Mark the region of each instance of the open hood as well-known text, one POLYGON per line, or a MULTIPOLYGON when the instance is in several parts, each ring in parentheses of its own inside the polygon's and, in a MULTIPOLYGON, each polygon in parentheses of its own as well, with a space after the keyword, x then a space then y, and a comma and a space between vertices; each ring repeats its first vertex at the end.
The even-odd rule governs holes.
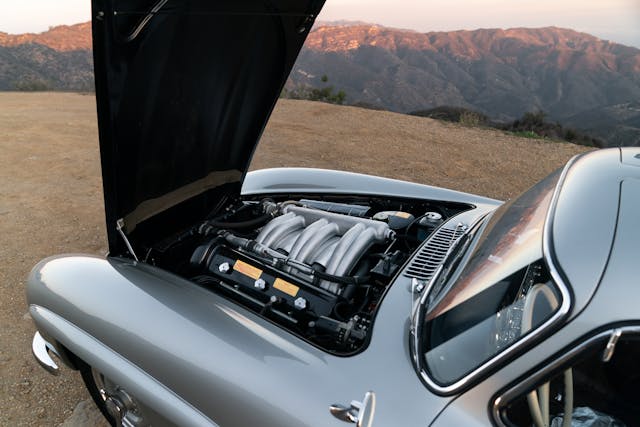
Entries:
POLYGON ((166 215, 164 225, 176 218, 202 218, 213 208, 220 196, 238 194, 256 145, 302 45, 324 0, 93 0, 93 44, 100 145, 109 246, 113 252, 117 241, 116 224, 120 218, 127 234, 166 215))

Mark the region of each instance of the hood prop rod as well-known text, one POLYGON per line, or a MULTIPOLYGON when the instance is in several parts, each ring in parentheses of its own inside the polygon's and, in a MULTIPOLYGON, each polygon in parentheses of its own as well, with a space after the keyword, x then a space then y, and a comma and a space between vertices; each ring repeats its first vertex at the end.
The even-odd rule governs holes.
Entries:
POLYGON ((123 230, 124 226, 124 219, 121 218, 117 220, 116 224, 116 228, 119 233, 121 236, 128 250, 133 257, 134 257, 135 261, 139 262, 139 260, 123 230))
MULTIPOLYGON (((149 11, 144 17, 135 27, 131 33, 122 40, 124 43, 128 43, 136 39, 138 36, 151 20, 164 6, 168 0, 159 0, 149 11)), ((118 15, 118 11, 113 11, 114 15, 118 15)))

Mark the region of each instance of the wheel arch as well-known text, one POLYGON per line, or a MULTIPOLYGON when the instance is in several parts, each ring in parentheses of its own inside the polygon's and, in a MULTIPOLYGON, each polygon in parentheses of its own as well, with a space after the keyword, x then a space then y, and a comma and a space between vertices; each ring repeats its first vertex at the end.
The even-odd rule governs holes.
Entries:
POLYGON ((43 307, 33 304, 29 308, 32 317, 40 333, 48 338, 55 348, 61 350, 61 359, 73 369, 79 369, 84 364, 94 367, 119 383, 170 423, 177 425, 192 426, 216 426, 213 421, 140 368, 114 351, 80 328, 53 312, 43 307), (66 360, 62 359, 62 354, 65 355, 66 360))

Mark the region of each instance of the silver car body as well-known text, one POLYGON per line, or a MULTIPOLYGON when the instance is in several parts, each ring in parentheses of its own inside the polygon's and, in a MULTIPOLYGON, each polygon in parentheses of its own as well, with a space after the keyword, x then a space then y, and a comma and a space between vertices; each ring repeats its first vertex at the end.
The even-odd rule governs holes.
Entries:
MULTIPOLYGON (((39 330, 61 355, 70 352, 124 386, 157 413, 162 422, 178 425, 260 425, 264 426, 345 425, 330 414, 328 409, 331 404, 362 399, 369 389, 377 392, 376 425, 412 425, 418 420, 432 420, 450 399, 429 393, 414 371, 408 346, 409 317, 412 301, 409 284, 402 279, 391 288, 377 317, 375 332, 366 351, 351 357, 339 357, 328 354, 302 341, 245 309, 186 280, 159 269, 127 259, 78 256, 62 256, 44 260, 34 269, 28 281, 30 311, 39 330), (381 373, 372 376, 372 369, 381 373)), ((447 190, 364 175, 322 170, 273 170, 252 172, 245 182, 246 193, 285 191, 293 186, 300 192, 367 194, 374 188, 382 195, 473 201, 478 206, 471 215, 482 215, 499 205, 498 201, 447 190), (305 178, 311 183, 323 182, 323 189, 316 185, 304 188, 305 178)))
MULTIPOLYGON (((494 422, 492 410, 498 392, 516 384, 523 374, 543 371, 551 356, 568 350, 566 345, 622 321, 640 324, 637 302, 640 296, 636 271, 640 228, 640 149, 610 149, 586 154, 570 162, 559 185, 550 217, 553 263, 561 268, 572 293, 570 311, 560 326, 542 342, 459 393, 442 395, 429 390, 413 367, 410 339, 411 280, 398 273, 381 306, 369 346, 361 353, 348 357, 332 356, 303 341, 240 306, 161 269, 123 258, 99 258, 75 255, 46 259, 35 267, 27 282, 30 311, 42 336, 62 359, 72 365, 76 357, 95 367, 131 391, 150 410, 156 423, 182 425, 261 425, 266 426, 345 425, 329 413, 329 405, 362 399, 367 391, 376 392, 375 425, 484 425, 494 422)), ((319 170, 262 170, 248 175, 244 189, 250 194, 282 192, 295 188, 298 192, 367 194, 375 187, 378 193, 435 199, 465 200, 477 207, 452 220, 470 222, 496 208, 498 201, 430 187, 367 176, 319 170)))

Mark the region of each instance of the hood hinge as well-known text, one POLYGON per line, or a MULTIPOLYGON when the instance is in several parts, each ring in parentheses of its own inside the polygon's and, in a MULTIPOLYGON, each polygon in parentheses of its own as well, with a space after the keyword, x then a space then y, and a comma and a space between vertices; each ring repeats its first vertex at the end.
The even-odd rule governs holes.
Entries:
POLYGON ((139 260, 134 251, 128 239, 123 230, 125 226, 124 220, 125 219, 121 218, 117 220, 116 224, 116 228, 117 230, 120 234, 124 241, 127 248, 130 253, 134 258, 136 261, 140 261, 139 260))

